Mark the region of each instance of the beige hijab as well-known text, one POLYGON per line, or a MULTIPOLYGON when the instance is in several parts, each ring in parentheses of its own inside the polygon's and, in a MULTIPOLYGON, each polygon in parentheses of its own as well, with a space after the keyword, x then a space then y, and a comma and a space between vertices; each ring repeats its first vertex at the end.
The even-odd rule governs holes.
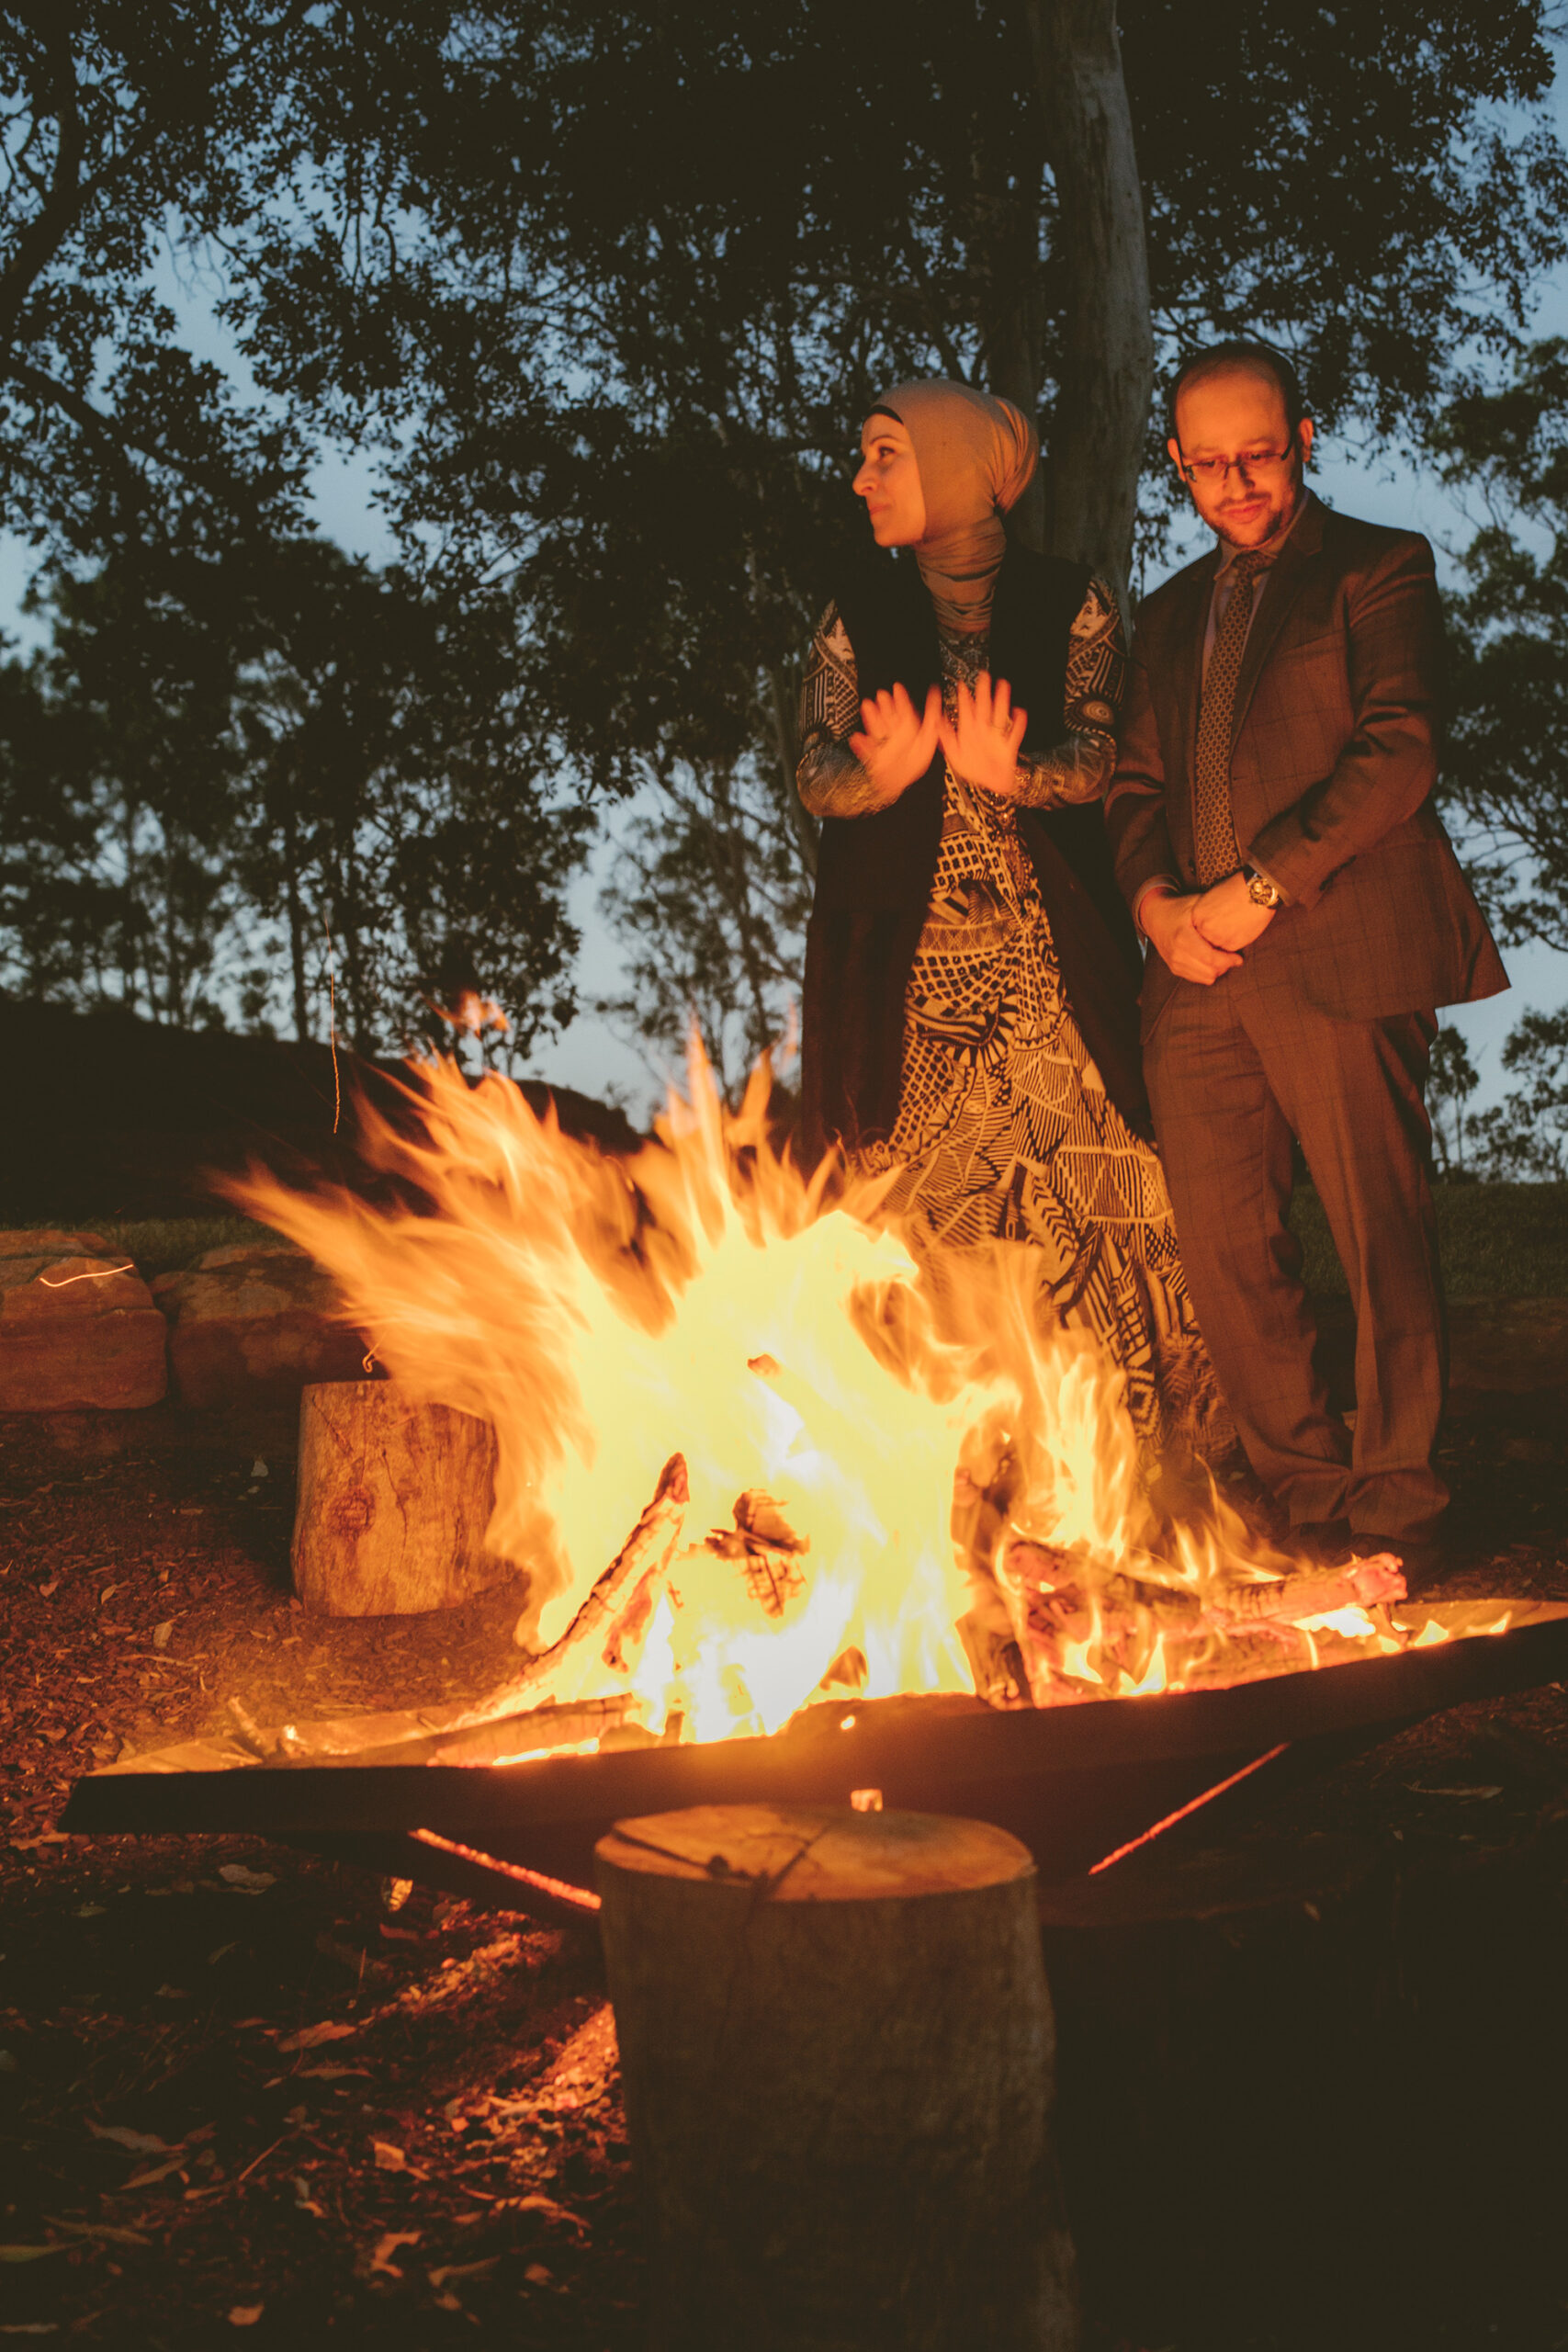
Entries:
POLYGON ((970 635, 988 629, 994 583, 1007 545, 1001 519, 1026 490, 1039 460, 1035 429, 1011 403, 959 382, 937 380, 897 384, 870 411, 890 414, 907 429, 916 456, 926 508, 926 532, 915 549, 919 568, 933 602, 939 627, 970 635))

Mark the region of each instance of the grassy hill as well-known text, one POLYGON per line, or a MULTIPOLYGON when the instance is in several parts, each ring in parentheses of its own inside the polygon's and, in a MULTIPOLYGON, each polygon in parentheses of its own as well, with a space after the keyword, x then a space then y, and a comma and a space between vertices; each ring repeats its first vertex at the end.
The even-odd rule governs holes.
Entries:
MULTIPOLYGON (((1445 1286, 1450 1300, 1535 1296, 1568 1296, 1568 1184, 1438 1184, 1435 1192, 1445 1286)), ((1345 1294, 1346 1283, 1316 1192, 1305 1186, 1298 1188, 1292 1203, 1292 1227, 1303 1242, 1308 1288, 1322 1294, 1345 1294)))

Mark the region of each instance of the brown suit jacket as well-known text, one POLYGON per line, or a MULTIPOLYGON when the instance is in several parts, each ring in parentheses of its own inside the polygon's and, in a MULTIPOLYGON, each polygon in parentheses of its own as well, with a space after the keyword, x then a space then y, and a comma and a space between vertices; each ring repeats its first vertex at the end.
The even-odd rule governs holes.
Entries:
MULTIPOLYGON (((1344 1018, 1371 1020, 1495 994, 1509 982, 1433 803, 1441 628, 1431 548, 1424 537, 1342 516, 1311 496, 1266 581, 1246 648, 1235 699, 1231 775, 1235 828, 1245 858, 1264 867, 1289 900, 1247 955, 1260 983, 1286 986, 1320 1011, 1344 1018)), ((1203 646, 1218 548, 1156 589, 1141 608, 1132 655, 1118 770, 1106 802, 1118 882, 1132 906, 1151 879, 1172 875, 1195 890, 1193 775, 1203 646)), ((1181 982, 1151 953, 1142 996, 1145 1036, 1181 982)))

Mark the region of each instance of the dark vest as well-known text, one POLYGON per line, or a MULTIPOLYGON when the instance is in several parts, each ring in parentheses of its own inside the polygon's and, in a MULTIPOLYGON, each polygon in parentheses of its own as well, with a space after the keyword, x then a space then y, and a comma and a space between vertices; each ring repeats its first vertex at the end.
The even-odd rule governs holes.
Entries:
MULTIPOLYGON (((897 1115, 900 1085, 905 995, 931 896, 941 837, 945 765, 940 751, 927 772, 889 808, 868 817, 823 820, 814 907, 808 926, 803 1012, 801 1147, 808 1167, 837 1139, 849 1150, 888 1137, 897 1115)), ((1143 966, 1135 934, 1115 880, 1100 803, 1056 811, 1020 810, 1020 833, 1032 860, 1055 947, 1066 999, 1113 1101, 1137 1133, 1153 1137, 1139 1056, 1137 998, 1143 966)), ((1043 752, 1061 741, 1069 629, 1088 590, 1088 569, 1010 546, 998 580, 992 618, 989 665, 1029 715, 1024 749, 1043 752)), ((941 675, 940 649, 931 601, 912 558, 880 555, 855 568, 836 600, 854 652, 863 696, 903 683, 918 708, 941 675)))

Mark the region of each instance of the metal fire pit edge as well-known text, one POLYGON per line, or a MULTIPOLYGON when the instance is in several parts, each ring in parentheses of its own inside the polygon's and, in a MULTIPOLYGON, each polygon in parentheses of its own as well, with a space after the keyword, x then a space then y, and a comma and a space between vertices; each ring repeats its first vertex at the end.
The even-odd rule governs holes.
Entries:
POLYGON ((465 1847, 584 1886, 591 1883, 592 1844, 616 1818, 720 1802, 846 1803, 853 1790, 878 1789, 886 1807, 972 1814, 1013 1830, 1031 1847, 1044 1879, 1068 1878, 1251 1760, 1283 1743, 1325 1745, 1374 1736, 1465 1701, 1490 1698, 1568 1677, 1568 1611, 1510 1631, 1210 1690, 1002 1713, 964 1698, 916 1698, 814 1706, 776 1736, 485 1766, 279 1764, 190 1773, 114 1771, 77 1782, 61 1822, 64 1830, 102 1834, 246 1833, 339 1846, 431 1830, 465 1847))

